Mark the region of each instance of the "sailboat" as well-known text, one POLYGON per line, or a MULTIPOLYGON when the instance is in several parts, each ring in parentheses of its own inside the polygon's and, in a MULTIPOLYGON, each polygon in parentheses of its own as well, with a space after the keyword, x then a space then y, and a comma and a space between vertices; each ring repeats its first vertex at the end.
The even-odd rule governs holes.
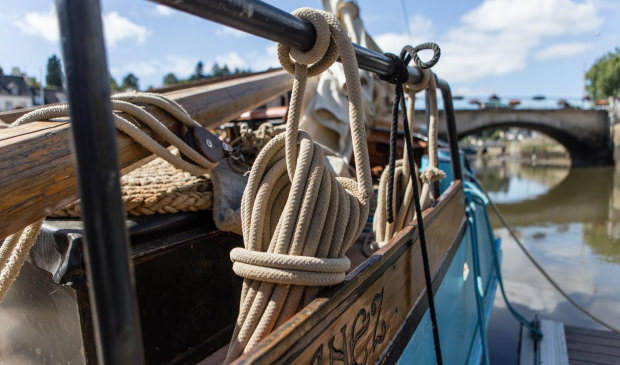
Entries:
MULTIPOLYGON (((160 91, 157 95, 121 95, 110 98, 98 0, 59 2, 58 9, 69 93, 68 119, 44 118, 33 109, 1 113, 0 119, 7 124, 29 118, 33 121, 0 130, 0 148, 4 174, 0 177, 2 238, 46 217, 37 235, 27 229, 18 237, 33 236, 33 246, 0 305, 0 363, 115 363, 181 364, 250 363, 365 364, 369 363, 476 364, 488 359, 485 334, 495 294, 501 250, 490 228, 485 199, 458 147, 450 85, 419 64, 403 69, 409 78, 401 85, 425 85, 410 93, 409 113, 415 113, 415 93, 423 92, 437 109, 437 91, 442 96, 445 120, 429 109, 429 136, 411 136, 414 118, 398 121, 398 102, 392 127, 408 127, 398 150, 396 140, 404 135, 374 128, 361 147, 350 142, 353 133, 368 127, 345 119, 345 128, 329 127, 339 120, 338 112, 315 113, 335 103, 348 110, 354 84, 362 78, 391 93, 395 86, 378 79, 395 73, 396 59, 383 54, 361 27, 360 10, 353 2, 325 2, 325 9, 346 28, 355 45, 350 46, 362 71, 357 80, 345 78, 345 96, 326 101, 315 96, 300 124, 315 140, 311 147, 325 154, 325 177, 341 184, 352 198, 350 181, 361 183, 360 172, 374 170, 374 193, 360 198, 359 226, 352 230, 338 219, 324 219, 313 237, 322 237, 322 227, 330 226, 352 242, 336 256, 285 254, 252 248, 250 224, 242 214, 261 190, 248 190, 266 148, 282 148, 294 106, 276 105, 295 97, 288 92, 300 81, 283 70, 202 81, 160 91), (208 160, 211 178, 179 173, 158 159, 133 137, 114 130, 113 121, 123 117, 123 103, 134 103, 157 118, 160 124, 208 160), (280 308, 267 329, 254 324, 247 339, 242 337, 248 316, 242 314, 245 297, 264 295, 271 299, 259 303, 280 308), (163 190, 156 205, 136 198, 168 176, 175 176, 177 186, 163 190), (316 263, 318 273, 303 281, 300 266, 266 266, 265 261, 278 260, 316 263), (189 192, 200 202, 183 209, 164 199, 189 192), (266 288, 301 295, 290 307, 279 303, 266 288), (447 123, 448 143, 441 143, 432 132, 437 123, 447 123), (400 169, 390 192, 380 190, 390 182, 389 169, 400 169), (424 172, 433 170, 444 179, 424 180, 424 172), (123 176, 125 209, 121 204, 119 177, 123 176), (405 157, 389 166, 388 156, 398 157, 406 149, 405 157), (249 267, 268 272, 264 277, 242 269, 249 267), (191 121, 184 125, 177 120, 187 114, 191 121), (364 151, 367 159, 351 159, 364 151), (376 156, 372 167, 367 149, 376 156), (123 210, 141 212, 124 217, 123 210)), ((259 1, 158 0, 161 4, 279 42, 292 49, 310 49, 318 35, 310 22, 259 1)), ((339 79, 352 66, 334 64, 331 79, 311 79, 311 88, 329 87, 339 79)), ((166 150, 169 140, 151 131, 146 134, 166 150)), ((280 232, 285 223, 271 223, 264 230, 280 232)), ((292 178, 279 188, 294 191, 292 178)), ((9 268, 10 257, 0 255, 2 264, 9 268)), ((180 149, 186 163, 192 153, 180 149)), ((253 217, 260 222, 272 212, 253 217)), ((326 212, 334 198, 326 196, 326 212)))

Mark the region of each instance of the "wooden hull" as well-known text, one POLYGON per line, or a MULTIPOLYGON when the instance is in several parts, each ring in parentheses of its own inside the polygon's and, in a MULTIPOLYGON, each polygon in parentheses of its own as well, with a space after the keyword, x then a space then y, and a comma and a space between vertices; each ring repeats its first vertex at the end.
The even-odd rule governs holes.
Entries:
MULTIPOLYGON (((416 227, 407 227, 382 248, 347 276, 347 280, 342 284, 327 291, 267 338, 255 349, 237 360, 236 364, 257 363, 358 364, 377 363, 394 363, 409 353, 416 358, 423 352, 430 351, 434 363, 433 341, 427 311, 428 307, 418 233, 416 227)), ((465 200, 461 182, 453 182, 443 195, 440 203, 435 207, 426 211, 424 215, 431 271, 433 275, 433 286, 438 295, 436 300, 442 338, 450 337, 454 329, 449 323, 453 320, 450 309, 470 316, 469 309, 474 308, 473 322, 475 326, 477 318, 473 285, 469 277, 470 291, 463 283, 463 268, 471 249, 469 227, 465 213, 465 200), (461 293, 470 292, 465 299, 466 303, 456 303, 452 300, 461 293), (450 285, 458 287, 443 286, 447 273, 450 273, 450 285), (457 280, 452 279, 460 277, 460 288, 457 280)), ((471 349, 475 342, 475 333, 459 341, 460 348, 471 349)), ((453 351, 455 343, 444 343, 444 354, 453 351)), ((472 351, 468 349, 457 363, 464 363, 472 351)), ((484 266, 488 277, 490 256, 486 255, 484 266)), ((491 237, 485 224, 480 231, 491 237)), ((463 323, 463 327, 472 327, 467 323, 463 323)), ((487 277, 484 282, 491 283, 487 277)))
MULTIPOLYGON (((353 270, 341 285, 327 289, 314 301, 263 341, 257 348, 238 359, 237 363, 296 363, 327 364, 410 363, 435 364, 435 359, 418 233, 415 227, 407 227, 389 243, 353 270)), ((219 363, 217 348, 224 348, 230 337, 239 299, 240 281, 232 272, 227 251, 241 244, 240 236, 222 234, 206 223, 203 213, 191 213, 186 218, 170 216, 151 217, 134 226, 129 221, 132 240, 132 256, 139 300, 145 352, 148 364, 180 364, 193 363, 208 356, 206 363, 219 363)), ((32 263, 28 263, 0 307, 0 319, 8 326, 0 327, 0 363, 21 359, 27 362, 39 362, 53 359, 63 362, 95 364, 91 311, 87 297, 81 250, 81 224, 68 220, 61 228, 44 227, 44 233, 31 253, 32 263)), ((435 207, 425 211, 426 233, 444 363, 478 363, 481 347, 476 307, 472 258, 472 229, 465 214, 466 196, 462 183, 458 181, 450 184, 435 207), (471 273, 464 275, 465 262, 471 273)), ((485 209, 476 209, 475 214, 476 243, 479 247, 486 313, 488 319, 494 295, 495 282, 491 252, 494 244, 485 209)))

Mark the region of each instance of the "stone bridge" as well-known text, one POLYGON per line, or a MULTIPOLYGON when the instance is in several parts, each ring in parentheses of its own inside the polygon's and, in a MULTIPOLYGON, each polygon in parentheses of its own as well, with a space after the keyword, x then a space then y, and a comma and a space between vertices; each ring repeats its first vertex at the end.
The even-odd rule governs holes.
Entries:
MULTIPOLYGON (((604 110, 555 109, 481 109, 479 110, 456 110, 457 133, 459 138, 489 129, 513 127, 535 130, 547 135, 562 144, 570 154, 573 166, 607 165, 613 163, 613 149, 610 131, 610 124, 608 112, 604 110)), ((440 133, 445 135, 445 122, 442 122, 439 129, 440 133)), ((416 122, 423 117, 423 113, 416 113, 416 122)), ((439 120, 445 121, 442 115, 439 120)))

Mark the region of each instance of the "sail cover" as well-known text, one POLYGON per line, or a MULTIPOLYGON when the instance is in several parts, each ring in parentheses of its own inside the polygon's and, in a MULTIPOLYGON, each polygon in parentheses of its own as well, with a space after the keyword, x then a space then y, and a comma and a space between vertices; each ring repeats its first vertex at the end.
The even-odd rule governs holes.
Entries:
MULTIPOLYGON (((299 126, 310 133, 314 141, 320 143, 327 151, 327 163, 337 176, 352 177, 354 173, 350 166, 350 162, 352 154, 352 143, 348 113, 347 89, 342 65, 336 62, 327 71, 316 77, 309 80, 305 99, 304 114, 299 126)), ((380 115, 389 115, 391 108, 391 92, 388 84, 380 80, 373 74, 367 71, 360 70, 360 75, 364 105, 364 118, 367 128, 373 125, 375 118, 380 115)), ((333 0, 323 0, 323 6, 325 10, 337 16, 346 29, 353 42, 372 50, 382 52, 372 38, 367 34, 359 14, 359 7, 351 1, 333 0)))

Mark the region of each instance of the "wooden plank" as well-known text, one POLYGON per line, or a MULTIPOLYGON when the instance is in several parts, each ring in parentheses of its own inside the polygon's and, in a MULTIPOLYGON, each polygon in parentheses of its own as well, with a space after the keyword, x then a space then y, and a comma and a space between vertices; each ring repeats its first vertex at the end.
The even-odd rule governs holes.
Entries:
POLYGON ((586 352, 603 354, 607 355, 616 356, 620 363, 620 348, 611 346, 607 346, 603 344, 589 344, 577 342, 568 342, 568 350, 573 351, 586 352))
POLYGON ((540 327, 543 334, 543 338, 539 343, 539 354, 540 360, 539 364, 544 365, 568 365, 568 355, 564 330, 564 326, 562 323, 550 320, 544 319, 540 321, 540 327))
POLYGON ((579 361, 588 362, 593 364, 604 365, 616 365, 620 364, 620 360, 618 357, 614 356, 585 352, 568 350, 569 361, 572 363, 574 361, 579 361))
MULTIPOLYGON (((45 216, 65 206, 78 198, 71 148, 70 124, 61 123, 34 123, 13 128, 0 130, 0 172, 0 194, 3 198, 0 202, 0 237, 4 237, 45 216)), ((284 71, 277 71, 174 91, 164 94, 182 104, 193 117, 206 126, 214 126, 235 118, 243 112, 261 105, 291 89, 292 77, 284 71)), ((120 132, 118 138, 119 159, 121 168, 134 165, 151 154, 120 132)), ((180 125, 164 113, 151 109, 175 133, 180 133, 180 125)))
POLYGON ((599 330, 587 328, 574 327, 570 326, 565 326, 565 330, 567 334, 576 334, 587 335, 593 337, 614 339, 620 341, 620 335, 614 333, 609 331, 603 330, 599 330))
MULTIPOLYGON (((354 363, 375 363, 387 348, 413 306, 425 292, 424 276, 417 230, 410 226, 403 230, 386 245, 348 275, 344 283, 324 293, 265 339, 255 349, 238 359, 236 363, 286 364, 293 363, 322 364, 335 362, 354 363)), ((440 264, 453 244, 461 244, 455 240, 465 218, 463 194, 460 182, 455 182, 443 196, 439 205, 425 211, 425 222, 431 272, 437 274, 440 264)))
POLYGON ((534 341, 528 328, 521 325, 520 333, 519 352, 519 365, 534 365, 536 362, 536 356, 534 341))
POLYGON ((620 348, 620 339, 607 338, 590 336, 585 334, 573 333, 568 333, 567 331, 566 336, 567 340, 567 344, 575 343, 592 344, 620 348))

